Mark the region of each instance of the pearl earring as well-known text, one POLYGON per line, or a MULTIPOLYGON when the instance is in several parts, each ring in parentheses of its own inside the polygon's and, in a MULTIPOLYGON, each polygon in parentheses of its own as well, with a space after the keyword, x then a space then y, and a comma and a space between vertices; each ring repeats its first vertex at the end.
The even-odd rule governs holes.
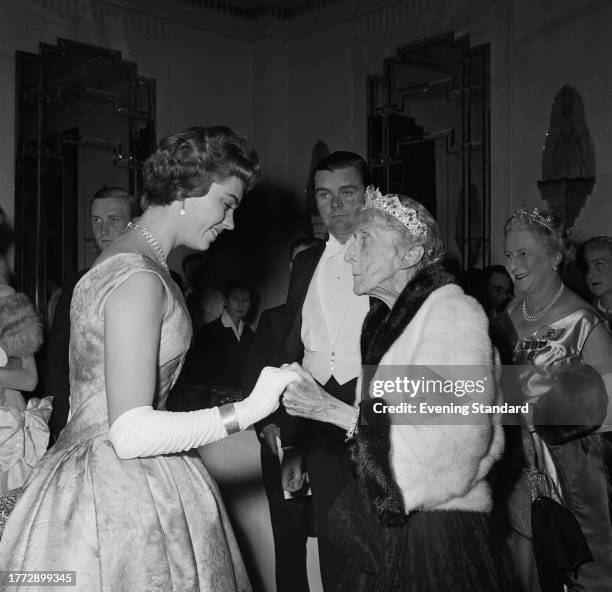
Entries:
POLYGON ((184 205, 184 200, 183 198, 181 208, 179 213, 180 213, 181 216, 185 216, 186 214, 185 208, 184 205))

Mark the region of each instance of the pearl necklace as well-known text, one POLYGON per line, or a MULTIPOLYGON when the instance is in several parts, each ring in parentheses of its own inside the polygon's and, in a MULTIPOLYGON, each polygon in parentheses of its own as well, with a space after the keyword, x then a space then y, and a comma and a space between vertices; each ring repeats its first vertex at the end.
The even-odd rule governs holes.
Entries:
POLYGON ((527 312, 525 299, 523 300, 522 307, 522 313, 525 320, 529 322, 535 322, 542 318, 547 311, 554 305, 561 296, 564 290, 564 285, 562 282, 560 287, 551 300, 547 305, 534 315, 529 315, 527 312))
POLYGON ((126 229, 132 228, 138 231, 145 239, 157 256, 159 262, 166 272, 170 272, 165 255, 157 240, 148 228, 136 224, 132 222, 128 222, 126 229))

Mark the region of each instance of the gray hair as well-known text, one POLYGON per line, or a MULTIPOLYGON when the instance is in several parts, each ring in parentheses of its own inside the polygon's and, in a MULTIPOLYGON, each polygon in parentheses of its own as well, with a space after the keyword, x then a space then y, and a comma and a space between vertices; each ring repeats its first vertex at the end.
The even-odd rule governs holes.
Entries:
POLYGON ((442 240, 439 226, 431 214, 422 204, 411 198, 404 196, 399 196, 402 206, 413 209, 417 212, 418 218, 426 227, 426 233, 418 235, 413 235, 406 226, 395 217, 380 208, 364 207, 357 216, 357 224, 373 223, 393 232, 395 237, 395 246, 402 248, 410 248, 416 245, 422 246, 424 250, 423 256, 419 264, 419 268, 427 267, 440 261, 444 254, 444 245, 442 240))
POLYGON ((530 232, 539 238, 543 245, 545 251, 550 255, 560 254, 562 258, 560 268, 562 272, 565 265, 574 260, 575 254, 573 246, 569 240, 569 233, 560 217, 552 211, 544 211, 540 212, 542 218, 546 219, 547 223, 543 224, 528 213, 518 211, 506 221, 504 228, 504 238, 510 232, 524 230, 530 232))

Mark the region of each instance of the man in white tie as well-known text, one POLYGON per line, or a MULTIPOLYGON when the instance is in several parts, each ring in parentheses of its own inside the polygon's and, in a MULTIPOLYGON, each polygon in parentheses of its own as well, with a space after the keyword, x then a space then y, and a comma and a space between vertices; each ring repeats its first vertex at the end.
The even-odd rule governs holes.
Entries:
MULTIPOLYGON (((325 389, 339 399, 350 404, 355 403, 357 378, 361 372, 360 337, 363 321, 369 309, 369 297, 354 295, 351 265, 344 261, 344 255, 353 235, 356 215, 364 203, 365 188, 371 183, 371 174, 363 157, 351 152, 339 151, 326 156, 314 169, 314 190, 319 213, 329 232, 329 237, 325 245, 311 247, 295 258, 286 304, 287 350, 291 361, 300 362, 325 389)), ((283 441, 283 445, 295 443, 300 452, 287 455, 283 468, 283 485, 289 489, 298 489, 302 483, 302 471, 307 469, 313 496, 314 518, 317 533, 322 580, 325 592, 334 592, 347 557, 330 542, 328 531, 328 512, 340 492, 353 477, 344 432, 333 425, 303 420, 303 425, 294 442, 283 441)))

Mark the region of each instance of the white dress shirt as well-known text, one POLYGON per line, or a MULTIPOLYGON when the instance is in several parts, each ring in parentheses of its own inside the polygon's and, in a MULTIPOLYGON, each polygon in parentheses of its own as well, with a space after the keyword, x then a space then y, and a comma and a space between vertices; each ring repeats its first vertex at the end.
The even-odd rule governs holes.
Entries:
POLYGON ((355 295, 353 290, 352 266, 344 261, 344 256, 352 238, 343 245, 331 234, 313 276, 303 306, 301 335, 304 346, 303 366, 323 385, 333 376, 340 385, 361 375, 360 337, 363 321, 369 309, 369 297, 355 295))
POLYGON ((240 320, 237 328, 225 309, 221 315, 221 322, 224 327, 232 329, 235 335, 237 340, 240 341, 244 328, 245 324, 243 320, 240 320))

